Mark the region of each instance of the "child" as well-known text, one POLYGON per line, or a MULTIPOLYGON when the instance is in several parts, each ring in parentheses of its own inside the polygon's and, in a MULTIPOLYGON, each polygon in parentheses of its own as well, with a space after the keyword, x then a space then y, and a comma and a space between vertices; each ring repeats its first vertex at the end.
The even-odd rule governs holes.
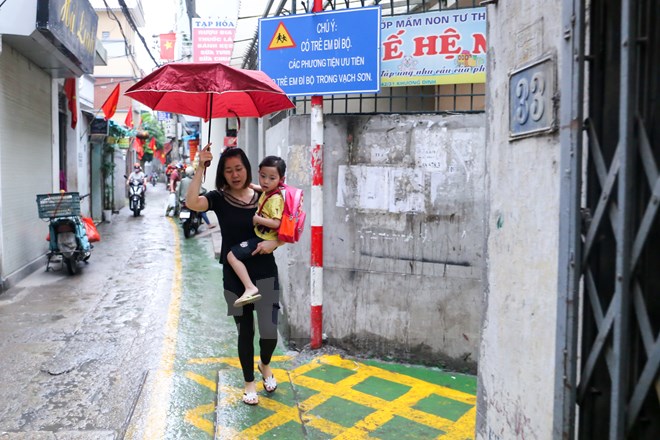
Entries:
POLYGON ((284 201, 280 191, 280 186, 284 179, 286 168, 284 160, 276 156, 266 156, 259 165, 259 182, 262 192, 257 203, 259 207, 253 219, 256 237, 233 247, 228 254, 227 260, 245 287, 245 291, 234 303, 234 307, 241 307, 259 300, 261 296, 258 292, 258 288, 253 284, 242 261, 251 257, 260 242, 266 240, 277 240, 278 231, 283 211, 284 201))

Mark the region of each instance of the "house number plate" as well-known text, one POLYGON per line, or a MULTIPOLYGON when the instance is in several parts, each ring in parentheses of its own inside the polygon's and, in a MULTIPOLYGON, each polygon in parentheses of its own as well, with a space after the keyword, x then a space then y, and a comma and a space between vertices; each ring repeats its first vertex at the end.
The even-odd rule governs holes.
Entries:
POLYGON ((550 57, 546 57, 511 73, 509 77, 509 115, 510 137, 514 138, 530 136, 539 133, 545 133, 556 129, 555 107, 554 98, 556 91, 556 85, 554 60, 550 57))

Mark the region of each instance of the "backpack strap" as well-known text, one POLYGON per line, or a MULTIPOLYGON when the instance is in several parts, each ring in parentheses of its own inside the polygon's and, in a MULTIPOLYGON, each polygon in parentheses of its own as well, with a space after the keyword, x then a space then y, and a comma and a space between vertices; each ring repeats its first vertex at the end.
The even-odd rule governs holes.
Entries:
MULTIPOLYGON (((257 211, 257 215, 260 216, 263 208, 267 201, 273 196, 279 193, 281 194, 282 187, 279 187, 269 193, 266 194, 266 196, 263 201, 260 205, 257 211)), ((257 227, 262 233, 266 233, 271 229, 262 225, 258 225, 257 227)))
POLYGON ((281 189, 279 186, 278 188, 266 194, 266 196, 263 201, 260 205, 257 211, 257 215, 261 215, 262 210, 265 204, 268 200, 270 198, 274 195, 280 193, 281 189))

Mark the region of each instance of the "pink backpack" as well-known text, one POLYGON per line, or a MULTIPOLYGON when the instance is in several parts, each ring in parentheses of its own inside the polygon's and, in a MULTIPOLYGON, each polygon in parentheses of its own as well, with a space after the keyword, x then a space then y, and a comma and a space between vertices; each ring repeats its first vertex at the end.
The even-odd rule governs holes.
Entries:
POLYGON ((303 233, 306 214, 303 210, 303 191, 290 185, 282 184, 281 191, 284 201, 283 213, 280 226, 278 230, 278 239, 288 243, 295 243, 299 241, 303 233))

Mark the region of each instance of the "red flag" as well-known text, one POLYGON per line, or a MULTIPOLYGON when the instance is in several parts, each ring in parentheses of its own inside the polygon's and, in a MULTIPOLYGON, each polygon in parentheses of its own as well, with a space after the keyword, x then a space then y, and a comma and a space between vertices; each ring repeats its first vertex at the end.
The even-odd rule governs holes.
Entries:
POLYGON ((76 128, 78 116, 77 107, 76 78, 67 78, 64 83, 64 91, 68 101, 68 108, 71 112, 71 128, 74 129, 76 128))
POLYGON ((166 159, 165 154, 163 150, 156 150, 154 153, 154 157, 159 160, 163 165, 166 163, 166 159))
POLYGON ((102 106, 103 111, 105 116, 105 120, 110 120, 115 113, 119 99, 120 89, 120 84, 117 84, 114 90, 110 94, 102 106))
POLYGON ((127 115, 126 114, 125 125, 130 129, 134 128, 133 127, 133 116, 132 103, 129 107, 127 115))
POLYGON ((176 40, 176 33, 172 32, 165 34, 160 34, 160 58, 163 60, 174 60, 174 48, 176 40))
POLYGON ((136 138, 135 138, 133 143, 133 147, 137 154, 139 159, 143 158, 144 153, 144 149, 143 147, 144 141, 140 139, 136 138))
POLYGON ((149 145, 149 149, 151 149, 152 153, 155 151, 156 151, 156 140, 153 136, 150 140, 149 145))

